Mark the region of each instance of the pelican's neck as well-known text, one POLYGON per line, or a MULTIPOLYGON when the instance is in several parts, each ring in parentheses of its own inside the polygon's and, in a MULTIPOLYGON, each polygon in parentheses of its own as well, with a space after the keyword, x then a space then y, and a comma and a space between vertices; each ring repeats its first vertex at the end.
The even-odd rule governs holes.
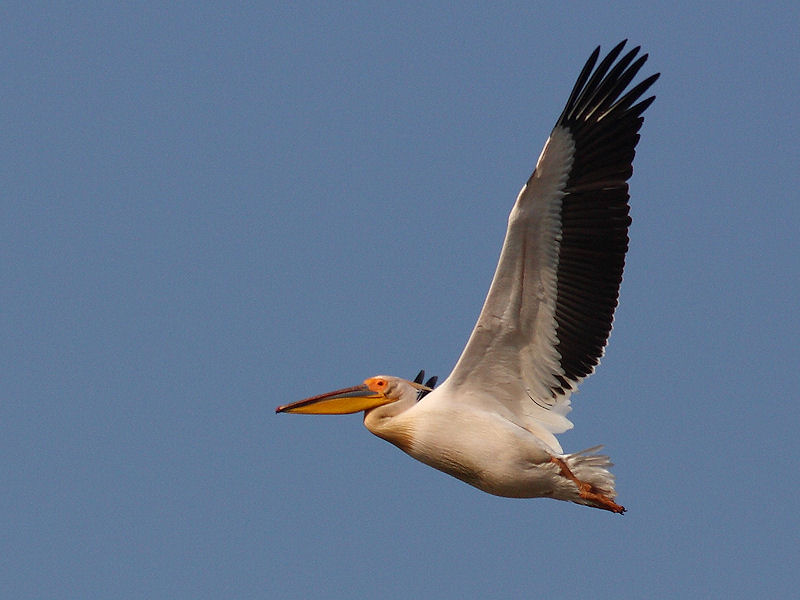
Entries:
POLYGON ((413 424, 407 413, 416 403, 416 393, 410 398, 402 399, 364 412, 364 425, 373 434, 393 444, 402 450, 408 452, 414 436, 413 424))

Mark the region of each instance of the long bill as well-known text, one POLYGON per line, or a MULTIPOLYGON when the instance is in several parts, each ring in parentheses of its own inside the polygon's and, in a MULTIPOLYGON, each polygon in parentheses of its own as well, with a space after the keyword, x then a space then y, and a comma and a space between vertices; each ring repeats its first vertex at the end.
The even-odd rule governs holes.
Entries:
POLYGON ((279 413, 322 414, 349 414, 378 407, 393 401, 382 393, 371 390, 366 384, 363 384, 312 397, 289 404, 277 407, 274 412, 279 413))

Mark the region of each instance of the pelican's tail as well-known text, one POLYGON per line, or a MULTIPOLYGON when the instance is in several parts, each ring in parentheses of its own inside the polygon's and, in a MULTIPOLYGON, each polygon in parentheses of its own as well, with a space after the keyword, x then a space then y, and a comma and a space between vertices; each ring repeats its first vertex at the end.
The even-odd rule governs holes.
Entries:
POLYGON ((613 465, 608 456, 595 453, 603 447, 598 446, 576 453, 564 455, 560 458, 554 458, 553 461, 560 467, 562 476, 569 481, 565 500, 618 513, 624 512, 625 508, 613 502, 616 495, 614 475, 608 470, 613 465))

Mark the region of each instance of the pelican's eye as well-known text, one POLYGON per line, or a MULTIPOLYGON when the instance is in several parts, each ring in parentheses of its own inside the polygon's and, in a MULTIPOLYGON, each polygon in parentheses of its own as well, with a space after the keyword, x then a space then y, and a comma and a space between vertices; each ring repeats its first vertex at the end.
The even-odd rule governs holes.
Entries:
POLYGON ((388 388, 388 384, 387 380, 379 378, 372 378, 366 381, 367 387, 371 390, 375 392, 385 392, 388 388))

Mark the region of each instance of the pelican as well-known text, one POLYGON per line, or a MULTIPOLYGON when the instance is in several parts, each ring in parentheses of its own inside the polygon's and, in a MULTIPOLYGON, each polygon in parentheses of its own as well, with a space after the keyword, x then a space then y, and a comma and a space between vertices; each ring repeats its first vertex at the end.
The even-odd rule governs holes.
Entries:
POLYGON ((526 184, 522 188, 511 211, 501 255, 485 302, 466 346, 448 378, 434 390, 435 379, 424 383, 422 373, 413 381, 383 374, 368 378, 362 384, 277 407, 275 413, 336 414, 362 412, 365 428, 418 460, 493 495, 516 498, 548 497, 619 513, 626 509, 617 503, 610 458, 597 452, 601 446, 575 453, 564 453, 555 435, 570 429, 570 397, 582 380, 595 371, 606 346, 618 300, 630 227, 628 184, 644 112, 656 96, 640 99, 660 75, 656 73, 627 89, 647 59, 638 46, 620 57, 627 40, 618 44, 598 63, 600 47, 596 48, 584 66, 526 184))

